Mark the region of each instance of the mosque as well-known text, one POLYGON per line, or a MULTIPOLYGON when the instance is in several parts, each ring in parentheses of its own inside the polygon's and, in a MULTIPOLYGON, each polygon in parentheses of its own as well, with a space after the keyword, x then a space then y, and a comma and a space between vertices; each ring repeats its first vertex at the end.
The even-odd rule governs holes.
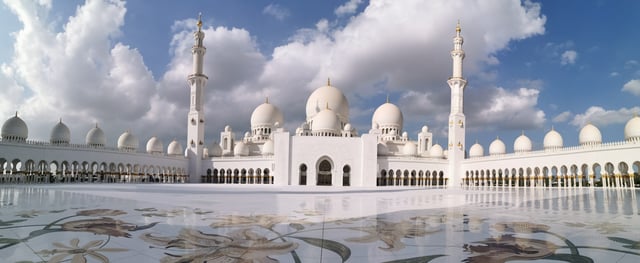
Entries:
POLYGON ((219 143, 205 144, 204 91, 208 78, 203 72, 203 60, 206 49, 203 45, 204 33, 199 19, 192 49, 193 71, 187 78, 190 88, 190 107, 187 117, 187 144, 185 148, 175 139, 166 146, 156 137, 148 138, 145 149, 140 149, 140 140, 129 130, 119 137, 115 148, 107 146, 105 134, 98 125, 89 130, 84 144, 70 143, 70 129, 61 121, 53 126, 49 142, 28 140, 28 125, 16 114, 2 125, 0 145, 0 183, 107 182, 142 182, 240 184, 306 185, 342 187, 409 186, 421 187, 440 186, 513 186, 536 187, 635 187, 634 177, 640 170, 640 117, 634 115, 624 127, 624 141, 603 143, 601 133, 595 125, 588 124, 579 131, 579 145, 566 147, 560 133, 552 129, 544 136, 544 149, 533 150, 531 141, 524 133, 513 141, 514 153, 507 153, 505 144, 499 137, 491 143, 486 154, 483 146, 477 143, 468 147, 465 140, 466 121, 463 109, 464 90, 467 83, 463 76, 463 60, 465 56, 460 25, 456 27, 451 56, 453 61, 452 75, 447 81, 451 91, 448 143, 444 145, 433 144, 432 134, 426 124, 417 135, 417 140, 411 140, 407 132, 403 130, 403 114, 399 108, 388 101, 377 108, 372 117, 370 130, 360 135, 349 122, 349 103, 342 91, 329 82, 311 93, 306 103, 306 120, 297 127, 293 133, 282 128, 285 120, 281 111, 267 100, 256 107, 251 116, 251 130, 239 138, 229 125, 220 134, 219 143))

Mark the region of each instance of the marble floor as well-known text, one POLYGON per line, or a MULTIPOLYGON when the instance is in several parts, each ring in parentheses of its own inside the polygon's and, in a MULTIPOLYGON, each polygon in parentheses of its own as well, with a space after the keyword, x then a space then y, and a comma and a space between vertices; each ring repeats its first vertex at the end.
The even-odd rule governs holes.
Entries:
POLYGON ((569 189, 509 188, 439 189, 391 188, 351 188, 341 191, 324 187, 279 187, 255 185, 68 184, 64 185, 0 185, 0 262, 305 262, 521 262, 525 261, 554 262, 640 262, 640 218, 638 202, 639 190, 627 189, 573 188, 569 189))

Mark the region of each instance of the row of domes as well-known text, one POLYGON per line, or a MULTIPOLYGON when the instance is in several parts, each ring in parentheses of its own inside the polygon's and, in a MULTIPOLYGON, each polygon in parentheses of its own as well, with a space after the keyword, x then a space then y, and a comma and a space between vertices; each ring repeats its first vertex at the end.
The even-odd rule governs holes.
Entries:
MULTIPOLYGON (((579 145, 583 146, 588 145, 597 145, 602 143, 602 136, 600 130, 594 125, 590 123, 582 128, 579 133, 579 145)), ((624 130, 625 141, 640 141, 640 117, 635 116, 626 123, 624 130)), ((544 136, 543 143, 544 150, 551 150, 563 148, 563 139, 560 133, 553 128, 544 136)), ((515 139, 513 148, 516 153, 528 152, 532 150, 532 142, 524 133, 515 139)), ((506 146, 503 141, 497 138, 489 145, 489 155, 501 155, 506 154, 506 146)), ((469 157, 480 157, 484 155, 484 149, 480 144, 476 143, 469 149, 469 157)))
MULTIPOLYGON (((28 139, 28 128, 26 124, 17 114, 7 120, 2 127, 1 134, 2 140, 24 142, 28 139)), ((52 129, 50 135, 50 143, 56 145, 70 145, 71 135, 70 129, 60 120, 52 129)), ((134 152, 138 150, 139 144, 139 139, 129 131, 126 131, 118 137, 117 148, 123 151, 129 151, 134 152)), ((105 147, 107 143, 104 131, 96 125, 87 134, 85 138, 85 144, 94 147, 105 147)), ((146 148, 147 152, 153 154, 162 154, 164 146, 162 142, 157 137, 153 136, 147 141, 146 148)), ((167 148, 167 155, 183 155, 183 149, 179 141, 173 140, 167 148)))

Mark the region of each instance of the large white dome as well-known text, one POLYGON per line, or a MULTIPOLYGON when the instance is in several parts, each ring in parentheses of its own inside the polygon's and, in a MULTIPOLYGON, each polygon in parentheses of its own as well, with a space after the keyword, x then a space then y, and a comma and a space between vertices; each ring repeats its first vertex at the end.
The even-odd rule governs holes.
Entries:
POLYGON ((429 153, 430 157, 437 158, 442 158, 444 157, 444 153, 443 149, 439 144, 435 144, 430 148, 429 153))
POLYGON ((179 156, 183 154, 183 149, 180 143, 174 139, 168 146, 167 150, 167 154, 173 156, 179 156))
POLYGON ((640 118, 636 115, 627 122, 625 126, 624 131, 625 140, 640 140, 640 118))
POLYGON ((25 141, 28 137, 28 128, 25 122, 19 117, 18 117, 16 112, 16 115, 8 120, 3 124, 1 132, 1 136, 3 140, 8 140, 25 141))
POLYGON ((375 111, 372 118, 372 128, 376 128, 376 124, 378 124, 377 128, 394 127, 398 128, 400 130, 402 129, 403 121, 403 115, 399 108, 395 105, 391 103, 387 102, 378 107, 375 111))
POLYGON ((483 146, 476 142, 474 145, 472 145, 469 151, 469 157, 481 157, 484 155, 484 151, 483 146))
POLYGON ((97 124, 96 125, 96 126, 89 131, 86 136, 86 140, 85 141, 87 145, 98 147, 104 147, 106 144, 106 137, 102 129, 99 128, 97 124))
POLYGON ((312 120, 311 128, 314 133, 318 132, 322 132, 337 133, 341 128, 339 117, 337 115, 333 110, 327 108, 318 113, 312 120))
POLYGON ((315 116, 324 110, 327 106, 331 109, 335 111, 342 123, 349 123, 349 105, 347 99, 341 91, 333 86, 328 85, 316 89, 309 97, 307 101, 306 108, 307 121, 313 120, 315 116))
POLYGON ((262 126, 273 127, 277 123, 280 125, 284 124, 283 114, 277 107, 267 101, 257 107, 256 107, 251 116, 251 127, 253 128, 262 126))
POLYGON ((523 134, 516 138, 516 140, 514 142, 514 151, 517 152, 528 152, 532 150, 532 143, 530 139, 523 133, 523 134))
POLYGON ((579 137, 579 144, 582 145, 586 145, 601 144, 602 142, 602 138, 601 133, 597 127, 590 123, 586 125, 580 130, 579 137))
POLYGON ((146 148, 147 153, 154 154, 159 154, 163 153, 163 149, 164 147, 162 142, 155 136, 153 136, 147 141, 146 148))
POLYGON ((139 142, 136 136, 129 132, 130 131, 125 131, 125 132, 121 134, 118 140, 117 145, 118 150, 135 151, 137 150, 139 146, 139 142))
POLYGON ((50 135, 50 143, 55 144, 69 144, 70 142, 70 129, 60 120, 53 128, 50 135))
POLYGON ((545 136, 543 141, 544 147, 544 149, 555 149, 562 148, 563 146, 563 139, 560 133, 555 130, 552 128, 545 136))
POLYGON ((506 146, 503 141, 498 138, 497 138, 490 144, 489 149, 489 155, 501 155, 506 153, 506 146))

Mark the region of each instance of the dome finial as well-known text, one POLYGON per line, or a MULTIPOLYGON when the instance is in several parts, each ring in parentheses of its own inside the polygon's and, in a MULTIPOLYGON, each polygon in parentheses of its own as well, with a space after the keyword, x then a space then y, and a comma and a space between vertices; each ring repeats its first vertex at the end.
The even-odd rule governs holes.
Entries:
POLYGON ((331 83, 330 78, 327 78, 327 86, 331 86, 331 83))
POLYGON ((270 97, 266 96, 265 101, 266 104, 269 104, 269 98, 270 97))
POLYGON ((96 122, 95 125, 96 128, 98 128, 98 122, 96 122))
POLYGON ((389 103, 389 95, 387 92, 386 103, 389 103))
POLYGON ((59 123, 62 123, 62 118, 60 116, 59 121, 59 123))
POLYGON ((554 129, 554 125, 552 125, 551 129, 553 132, 554 129))
POLYGON ((525 134, 524 130, 521 130, 521 135, 524 135, 525 134))
POLYGON ((16 117, 18 117, 18 111, 16 111, 15 116, 16 117))
POLYGON ((459 33, 461 32, 460 20, 458 19, 456 27, 456 32, 459 33))
POLYGON ((198 15, 198 21, 197 23, 199 33, 201 30, 202 25, 202 21, 201 18, 202 14, 201 11, 198 15))
POLYGON ((329 102, 326 102, 326 108, 327 110, 330 109, 329 106, 329 102))

